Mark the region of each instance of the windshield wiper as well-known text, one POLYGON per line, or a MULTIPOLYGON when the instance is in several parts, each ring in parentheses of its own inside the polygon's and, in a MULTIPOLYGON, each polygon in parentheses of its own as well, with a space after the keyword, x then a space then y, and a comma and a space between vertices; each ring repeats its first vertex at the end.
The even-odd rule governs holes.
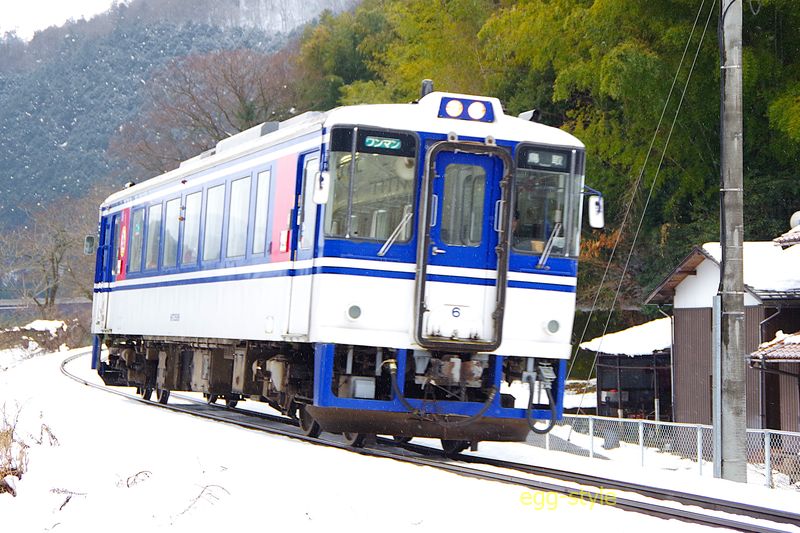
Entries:
POLYGON ((385 242, 379 251, 378 250, 377 256, 382 257, 386 254, 391 247, 398 238, 401 232, 412 218, 413 212, 411 211, 407 211, 399 223, 385 242))
POLYGON ((561 222, 556 222, 552 231, 546 243, 541 256, 536 266, 537 269, 541 269, 545 268, 546 263, 551 253, 555 238, 560 231, 562 226, 561 222))

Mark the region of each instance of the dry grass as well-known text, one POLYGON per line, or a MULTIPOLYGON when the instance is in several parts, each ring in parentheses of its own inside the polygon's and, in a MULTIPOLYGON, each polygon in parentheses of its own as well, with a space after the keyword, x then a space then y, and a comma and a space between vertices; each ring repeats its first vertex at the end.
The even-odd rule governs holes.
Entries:
POLYGON ((0 411, 0 493, 9 492, 13 495, 15 494, 14 488, 4 481, 7 476, 21 478, 27 467, 27 451, 29 447, 20 436, 17 430, 20 413, 19 409, 10 415, 4 404, 0 411))
POLYGON ((575 394, 584 394, 596 392, 596 385, 594 382, 584 381, 573 381, 565 384, 565 390, 569 391, 575 394))

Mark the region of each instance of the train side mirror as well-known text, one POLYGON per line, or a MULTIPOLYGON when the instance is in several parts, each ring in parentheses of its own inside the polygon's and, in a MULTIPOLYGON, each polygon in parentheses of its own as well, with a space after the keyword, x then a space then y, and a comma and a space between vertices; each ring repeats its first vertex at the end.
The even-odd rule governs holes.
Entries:
POLYGON ((84 242, 84 247, 83 251, 85 255, 90 255, 94 254, 95 250, 95 245, 96 243, 94 235, 86 235, 84 242))
POLYGON ((312 199, 315 204, 319 205, 327 203, 329 197, 330 185, 330 173, 323 171, 315 173, 314 182, 314 187, 312 199))
POLYGON ((599 195, 590 195, 588 203, 588 208, 589 224, 591 228, 600 229, 604 228, 604 210, 603 197, 599 195))

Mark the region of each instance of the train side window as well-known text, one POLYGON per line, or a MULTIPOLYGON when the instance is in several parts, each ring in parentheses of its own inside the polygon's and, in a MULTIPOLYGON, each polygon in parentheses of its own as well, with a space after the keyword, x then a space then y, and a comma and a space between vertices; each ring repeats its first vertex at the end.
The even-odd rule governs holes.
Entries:
POLYGON ((150 206, 148 212, 146 249, 145 266, 145 270, 157 269, 158 265, 160 244, 162 221, 162 204, 150 206))
POLYGON ((196 192, 186 196, 185 203, 184 226, 181 261, 181 265, 192 265, 197 264, 199 243, 199 235, 202 203, 202 192, 196 192))
POLYGON ((246 254, 247 233, 249 217, 249 213, 251 181, 251 177, 246 177, 232 182, 231 187, 227 244, 226 256, 230 258, 241 257, 246 254))
POLYGON ((271 171, 267 170, 259 173, 257 180, 255 218, 253 249, 253 254, 261 254, 265 252, 267 235, 269 198, 271 175, 271 171))
POLYGON ((165 228, 164 239, 164 251, 163 266, 168 268, 176 266, 177 262, 178 244, 178 240, 180 224, 180 198, 176 198, 167 202, 166 201, 165 219, 164 224, 165 228))
POLYGON ((128 265, 129 272, 140 272, 141 268, 143 247, 144 215, 144 209, 138 209, 133 212, 131 221, 130 238, 131 240, 129 250, 130 259, 128 265))
POLYGON ((124 245, 120 241, 120 215, 115 215, 113 222, 113 238, 110 244, 109 252, 111 255, 111 273, 113 277, 119 274, 122 253, 124 249, 124 245))
POLYGON ((314 177, 319 169, 319 159, 315 157, 305 159, 303 185, 304 189, 298 202, 301 207, 299 224, 300 232, 298 245, 300 249, 310 249, 313 243, 315 222, 315 205, 312 198, 314 177))
POLYGON ((208 189, 205 222, 205 230, 203 242, 203 261, 212 261, 220 259, 221 242, 224 212, 225 184, 208 189))

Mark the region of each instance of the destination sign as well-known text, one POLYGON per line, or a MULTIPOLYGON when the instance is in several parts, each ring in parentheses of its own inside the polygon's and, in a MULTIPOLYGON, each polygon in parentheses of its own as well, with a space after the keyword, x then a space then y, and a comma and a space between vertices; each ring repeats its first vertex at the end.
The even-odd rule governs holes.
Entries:
POLYGON ((365 146, 371 148, 379 148, 389 150, 398 150, 402 149, 402 144, 400 139, 392 138, 377 137, 373 136, 367 136, 365 139, 365 146))

